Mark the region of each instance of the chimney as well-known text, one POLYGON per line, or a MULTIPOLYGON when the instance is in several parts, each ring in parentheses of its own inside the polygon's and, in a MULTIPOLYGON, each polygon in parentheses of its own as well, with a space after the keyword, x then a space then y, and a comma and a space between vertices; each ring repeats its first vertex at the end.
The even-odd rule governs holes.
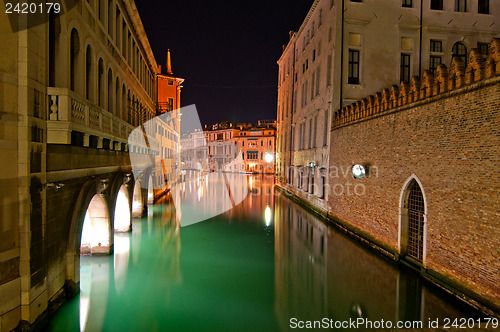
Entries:
POLYGON ((171 58, 170 51, 168 48, 167 57, 167 66, 166 70, 167 74, 172 75, 173 75, 173 73, 171 67, 171 58))

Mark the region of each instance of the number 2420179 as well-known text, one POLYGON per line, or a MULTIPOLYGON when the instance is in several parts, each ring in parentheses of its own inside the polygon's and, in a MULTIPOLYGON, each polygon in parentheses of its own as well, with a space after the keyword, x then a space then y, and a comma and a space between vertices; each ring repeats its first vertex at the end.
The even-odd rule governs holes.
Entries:
POLYGON ((5 12, 8 14, 36 14, 53 13, 57 14, 61 12, 61 4, 56 2, 54 3, 50 2, 42 3, 36 4, 38 3, 31 3, 27 2, 21 3, 11 3, 7 2, 5 8, 5 12))

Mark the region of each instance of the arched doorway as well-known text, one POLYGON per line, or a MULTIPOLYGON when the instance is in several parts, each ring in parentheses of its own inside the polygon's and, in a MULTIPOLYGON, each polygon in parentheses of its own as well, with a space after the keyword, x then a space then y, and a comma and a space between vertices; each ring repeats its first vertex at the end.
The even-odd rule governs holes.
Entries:
POLYGON ((131 230, 131 217, 129 200, 129 196, 126 185, 122 185, 119 190, 117 195, 115 207, 114 218, 114 228, 115 232, 127 232, 131 230))
POLYGON ((132 204, 132 217, 141 217, 143 209, 143 204, 141 188, 139 181, 136 181, 134 186, 132 204))
POLYGON ((404 191, 403 190, 401 209, 401 254, 410 260, 415 262, 420 265, 424 262, 426 210, 425 199, 420 183, 413 177, 408 183, 404 191))
POLYGON ((110 221, 106 201, 102 195, 98 194, 93 197, 88 206, 84 220, 81 239, 80 252, 81 255, 108 254, 110 253, 110 221))

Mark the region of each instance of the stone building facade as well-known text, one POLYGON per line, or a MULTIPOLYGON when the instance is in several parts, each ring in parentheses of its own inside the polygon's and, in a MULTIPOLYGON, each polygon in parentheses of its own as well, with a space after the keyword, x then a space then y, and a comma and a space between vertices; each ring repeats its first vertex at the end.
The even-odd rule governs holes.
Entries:
POLYGON ((251 126, 241 127, 234 137, 234 144, 239 148, 240 152, 233 165, 228 166, 238 172, 266 173, 275 174, 275 153, 276 127, 274 123, 259 123, 257 126, 251 126))
POLYGON ((454 0, 434 1, 366 0, 352 1, 315 0, 298 31, 290 33, 290 39, 279 60, 278 93, 277 173, 279 185, 324 211, 328 211, 328 178, 327 174, 330 161, 330 129, 333 113, 350 103, 370 95, 392 84, 398 84, 402 81, 409 82, 412 76, 422 76, 425 70, 435 71, 439 63, 450 63, 453 56, 465 60, 470 49, 477 48, 484 52, 492 38, 499 36, 500 28, 496 23, 500 14, 500 3, 493 1, 467 1, 467 6, 456 5, 454 0))
MULTIPOLYGON (((129 0, 91 1, 62 1, 60 15, 47 15, 38 20, 33 16, 9 17, 3 10, 0 14, 0 41, 3 45, 0 54, 0 149, 2 183, 0 194, 1 225, 0 230, 0 331, 9 331, 17 327, 23 330, 33 328, 59 305, 61 298, 78 289, 79 275, 79 237, 81 230, 73 221, 83 222, 86 206, 80 210, 77 206, 88 204, 91 197, 78 195, 84 192, 97 192, 97 204, 108 208, 99 210, 107 215, 112 211, 122 179, 128 182, 131 170, 128 154, 128 136, 135 127, 155 117, 155 78, 158 68, 134 2, 129 0), (99 184, 88 184, 99 179, 99 184)), ((113 245, 111 236, 106 250, 112 250, 113 245)))
POLYGON ((467 295, 473 302, 498 313, 500 309, 499 247, 500 229, 498 214, 500 207, 500 179, 496 168, 500 155, 499 125, 500 121, 500 40, 496 39, 490 44, 488 58, 476 49, 469 52, 467 68, 460 59, 454 59, 449 69, 442 64, 437 68, 435 77, 429 70, 425 72, 422 81, 413 76, 410 84, 403 83, 375 94, 334 114, 331 147, 329 216, 399 259, 408 262, 427 276, 437 279, 454 292, 467 295), (363 165, 368 175, 357 179, 350 173, 354 164, 363 165))

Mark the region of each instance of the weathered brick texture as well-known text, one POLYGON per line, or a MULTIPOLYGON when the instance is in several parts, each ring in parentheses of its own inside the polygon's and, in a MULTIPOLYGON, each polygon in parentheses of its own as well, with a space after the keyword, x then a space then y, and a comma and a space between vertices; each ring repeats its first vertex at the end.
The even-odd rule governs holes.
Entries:
POLYGON ((399 252, 400 214, 401 195, 407 180, 414 174, 420 181, 426 201, 427 224, 423 267, 438 274, 446 281, 464 288, 498 312, 500 305, 500 173, 498 169, 500 162, 500 81, 498 59, 500 55, 500 42, 496 39, 490 46, 490 54, 486 60, 472 50, 467 70, 455 60, 449 71, 441 65, 435 76, 426 72, 421 82, 415 77, 409 85, 397 86, 341 110, 335 117, 331 140, 329 209, 334 215, 380 241, 390 250, 399 252), (371 172, 367 178, 354 179, 349 169, 354 164, 368 165, 371 172))

